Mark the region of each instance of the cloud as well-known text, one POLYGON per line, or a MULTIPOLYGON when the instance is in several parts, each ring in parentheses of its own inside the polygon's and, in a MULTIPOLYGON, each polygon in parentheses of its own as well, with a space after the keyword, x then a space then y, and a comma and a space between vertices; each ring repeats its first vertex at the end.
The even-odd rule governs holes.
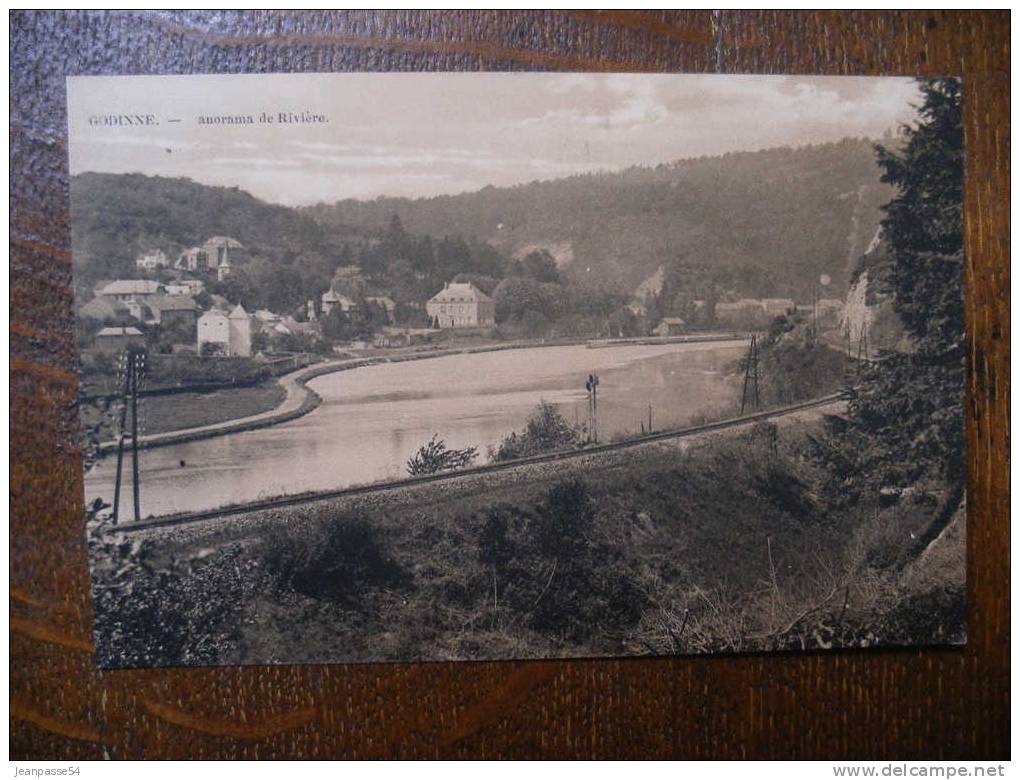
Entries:
POLYGON ((369 74, 179 77, 170 82, 156 78, 122 77, 111 87, 108 79, 74 79, 70 87, 71 170, 139 171, 238 186, 267 199, 290 203, 385 195, 424 196, 514 184, 596 170, 610 170, 727 152, 832 141, 847 136, 877 136, 915 115, 909 103, 918 101, 917 85, 909 79, 887 78, 641 74, 369 74), (167 88, 173 92, 174 113, 186 118, 208 112, 211 104, 228 113, 307 109, 328 115, 328 124, 194 128, 187 123, 161 126, 156 137, 143 128, 91 129, 86 117, 100 111, 119 113, 125 105, 160 113, 167 103, 167 88))

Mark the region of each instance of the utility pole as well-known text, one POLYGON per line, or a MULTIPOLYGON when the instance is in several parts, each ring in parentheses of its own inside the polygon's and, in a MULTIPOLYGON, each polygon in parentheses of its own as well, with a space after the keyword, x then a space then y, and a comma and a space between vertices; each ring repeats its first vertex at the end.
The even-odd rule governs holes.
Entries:
POLYGON ((597 374, 593 372, 589 376, 586 382, 586 388, 588 392, 589 400, 590 428, 590 442, 597 444, 598 442, 597 403, 597 388, 599 381, 597 374))
POLYGON ((741 405, 741 415, 743 415, 748 402, 748 384, 753 382, 753 390, 755 409, 760 409, 759 374, 758 359, 757 334, 752 334, 747 360, 745 366, 745 372, 743 386, 741 405))
POLYGON ((140 378, 145 369, 145 349, 137 347, 129 347, 124 356, 123 368, 124 372, 124 381, 122 391, 122 406, 120 419, 112 521, 116 525, 119 520, 121 487, 123 478, 123 465, 125 438, 131 437, 133 505, 135 523, 140 520, 140 480, 138 458, 138 399, 140 378), (127 432, 127 419, 129 404, 131 411, 131 430, 127 432))
POLYGON ((858 363, 862 361, 867 362, 869 359, 867 333, 867 324, 866 322, 862 324, 860 337, 858 345, 858 352, 857 357, 858 363))
POLYGON ((812 336, 813 340, 817 341, 819 334, 818 309, 821 296, 821 289, 816 283, 813 287, 813 317, 812 336))

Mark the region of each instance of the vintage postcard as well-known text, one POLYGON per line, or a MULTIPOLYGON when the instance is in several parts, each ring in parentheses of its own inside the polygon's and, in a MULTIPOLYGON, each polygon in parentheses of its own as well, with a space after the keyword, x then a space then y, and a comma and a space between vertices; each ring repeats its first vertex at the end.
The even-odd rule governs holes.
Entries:
POLYGON ((509 73, 361 74, 76 77, 68 80, 70 184, 87 538, 92 572, 97 662, 106 667, 208 664, 499 659, 835 649, 965 642, 964 362, 961 89, 955 79, 509 73))

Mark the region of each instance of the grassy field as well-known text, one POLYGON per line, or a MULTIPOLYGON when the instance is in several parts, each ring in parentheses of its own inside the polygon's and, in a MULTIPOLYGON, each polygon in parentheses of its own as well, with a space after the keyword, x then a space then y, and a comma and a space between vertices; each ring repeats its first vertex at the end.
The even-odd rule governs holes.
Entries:
POLYGON ((820 477, 804 454, 814 428, 762 426, 689 448, 648 448, 570 470, 533 470, 495 485, 457 488, 443 482, 383 500, 367 497, 354 503, 325 501, 266 513, 245 532, 208 536, 168 533, 135 548, 145 566, 117 562, 112 541, 94 540, 99 658, 112 665, 199 663, 482 659, 619 654, 672 654, 956 641, 963 639, 963 534, 948 534, 921 557, 914 545, 938 512, 938 485, 891 506, 861 505, 836 511, 825 505, 817 488, 820 477), (126 603, 121 594, 129 584, 134 595, 126 603))
MULTIPOLYGON (((142 396, 139 403, 139 421, 141 434, 153 434, 187 429, 249 416, 274 409, 283 402, 286 390, 275 380, 269 380, 259 385, 247 387, 227 388, 210 392, 186 392, 162 395, 142 396)), ((83 418, 87 426, 100 425, 97 432, 100 442, 116 438, 118 421, 111 413, 103 413, 96 407, 83 408, 83 418)))

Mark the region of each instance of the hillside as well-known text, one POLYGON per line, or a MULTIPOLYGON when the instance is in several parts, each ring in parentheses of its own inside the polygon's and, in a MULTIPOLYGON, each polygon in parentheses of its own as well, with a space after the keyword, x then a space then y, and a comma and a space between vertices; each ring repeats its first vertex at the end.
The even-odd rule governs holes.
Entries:
POLYGON ((732 279, 733 288, 750 295, 780 295, 809 299, 811 284, 824 272, 834 279, 833 295, 844 294, 853 265, 874 235, 881 216, 879 207, 890 199, 890 189, 881 183, 872 143, 864 139, 849 139, 833 144, 729 154, 619 172, 584 175, 505 188, 487 187, 477 192, 424 199, 380 198, 369 202, 348 200, 306 208, 302 211, 330 230, 349 232, 382 231, 395 213, 410 234, 455 235, 489 242, 506 253, 520 256, 536 248, 548 248, 569 276, 592 278, 629 292, 658 270, 677 261, 719 269, 732 279))
POLYGON ((79 289, 87 289, 95 280, 135 275, 135 258, 140 252, 159 247, 171 257, 217 234, 238 238, 254 254, 276 264, 306 266, 325 279, 317 284, 320 290, 340 260, 344 243, 358 237, 341 236, 294 209, 264 202, 239 189, 201 185, 189 179, 157 177, 135 174, 124 175, 85 173, 73 177, 70 186, 72 206, 72 240, 75 263, 75 281, 79 289))
POLYGON ((848 288, 855 263, 873 237, 891 190, 880 182, 872 143, 858 139, 823 145, 729 154, 613 173, 600 173, 425 199, 380 198, 372 201, 349 200, 297 209, 266 203, 237 188, 205 186, 189 179, 88 173, 72 177, 71 190, 76 283, 83 292, 98 280, 133 275, 135 255, 158 246, 171 256, 216 234, 237 237, 258 259, 244 287, 227 296, 288 309, 320 294, 339 265, 360 264, 379 290, 392 293, 399 287, 415 288, 411 297, 426 297, 456 273, 486 274, 497 279, 516 273, 506 263, 541 248, 555 257, 563 281, 591 283, 629 296, 642 285, 646 292, 693 269, 701 284, 711 276, 717 293, 730 296, 811 298, 811 286, 824 272, 834 279, 828 295, 841 298, 848 288), (419 275, 419 284, 393 281, 410 271, 386 272, 403 255, 419 275), (394 223, 406 232, 394 239, 394 223))

